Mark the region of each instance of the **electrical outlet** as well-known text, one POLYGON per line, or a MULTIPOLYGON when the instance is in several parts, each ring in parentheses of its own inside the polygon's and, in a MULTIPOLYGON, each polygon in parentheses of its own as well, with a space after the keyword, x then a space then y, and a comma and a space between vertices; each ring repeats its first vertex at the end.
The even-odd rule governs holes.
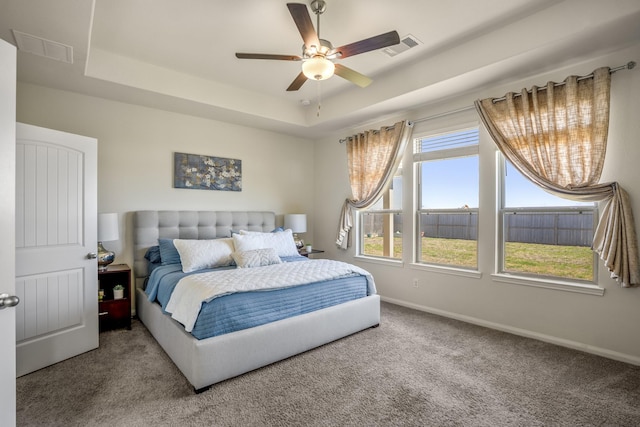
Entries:
POLYGON ((414 278, 413 281, 413 286, 414 288, 418 288, 418 279, 414 278))

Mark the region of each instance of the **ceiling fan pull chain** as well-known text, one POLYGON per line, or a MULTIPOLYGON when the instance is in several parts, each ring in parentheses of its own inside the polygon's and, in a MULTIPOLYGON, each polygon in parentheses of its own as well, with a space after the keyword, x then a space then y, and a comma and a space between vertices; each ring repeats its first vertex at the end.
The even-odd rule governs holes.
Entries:
POLYGON ((317 113, 317 117, 320 117, 321 103, 321 81, 319 80, 318 79, 317 84, 318 100, 317 113))

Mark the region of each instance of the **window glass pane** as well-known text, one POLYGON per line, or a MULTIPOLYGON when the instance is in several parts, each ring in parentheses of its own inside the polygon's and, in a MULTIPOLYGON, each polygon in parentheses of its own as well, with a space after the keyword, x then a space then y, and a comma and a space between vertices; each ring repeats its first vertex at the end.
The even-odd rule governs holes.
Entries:
POLYGON ((566 199, 550 194, 527 179, 507 160, 506 165, 505 190, 505 202, 504 206, 508 208, 523 207, 542 207, 565 206, 594 206, 594 202, 579 202, 566 199))
POLYGON ((546 192, 525 178, 510 162, 506 161, 506 175, 504 179, 505 193, 505 207, 502 214, 503 228, 503 271, 509 273, 520 273, 543 276, 592 281, 594 277, 594 255, 590 248, 592 243, 596 211, 594 202, 578 202, 561 198, 546 192))
MULTIPOLYGON (((388 207, 384 207, 385 201, 385 196, 382 197, 367 210, 373 211, 385 209, 389 209, 398 210, 402 209, 402 176, 397 174, 392 181, 391 187, 389 188, 391 197, 390 198, 390 204, 388 207)), ((401 174, 402 170, 399 170, 399 174, 401 174)))
POLYGON ((479 156, 474 156, 451 158, 440 160, 426 161, 421 163, 421 198, 420 209, 478 208, 479 198, 478 192, 479 186, 479 156))
POLYGON ((402 258, 402 216, 398 213, 384 213, 364 212, 360 217, 361 221, 362 239, 363 243, 361 253, 368 256, 385 257, 400 259, 402 258))
POLYGON ((418 253, 420 262, 445 265, 473 269, 477 269, 477 210, 466 212, 452 212, 420 213, 420 233, 418 253))
MULTIPOLYGON (((390 210, 391 209, 399 210, 402 209, 402 202, 403 188, 402 183, 403 183, 401 175, 397 175, 393 178, 392 185, 392 194, 390 210)), ((398 172, 401 173, 401 170, 398 172)))
POLYGON ((586 210, 581 212, 565 211, 524 212, 520 211, 516 213, 504 212, 504 271, 511 273, 522 273, 592 281, 594 277, 594 257, 591 247, 593 232, 594 210, 586 210))
POLYGON ((478 137, 478 128, 474 128, 423 138, 415 148, 423 153, 431 151, 430 157, 419 156, 418 171, 420 184, 418 221, 417 252, 417 262, 470 269, 478 269, 478 215, 480 176, 479 156, 468 152, 477 153, 478 137), (471 149, 460 150, 463 146, 471 149))
POLYGON ((477 145, 479 137, 479 128, 474 128, 460 131, 421 138, 417 138, 415 141, 415 145, 414 152, 419 153, 425 153, 477 145))

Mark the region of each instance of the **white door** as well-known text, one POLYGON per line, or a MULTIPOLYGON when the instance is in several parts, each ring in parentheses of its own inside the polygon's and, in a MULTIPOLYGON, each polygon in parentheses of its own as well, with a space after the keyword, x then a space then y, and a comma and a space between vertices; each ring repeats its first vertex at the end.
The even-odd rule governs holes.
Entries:
MULTIPOLYGON (((15 290, 15 242, 14 238, 15 228, 15 149, 16 91, 16 50, 14 46, 0 39, 0 184, 0 237, 0 294, 13 295, 15 290)), ((2 308, 0 312, 0 338, 2 342, 0 346, 0 423, 4 426, 16 426, 16 393, 15 386, 16 382, 15 333, 15 308, 2 308)))
POLYGON ((16 197, 15 236, 16 264, 15 291, 21 302, 16 308, 17 376, 23 375, 98 347, 97 261, 88 255, 97 251, 97 141, 93 138, 17 123, 16 128, 16 197))

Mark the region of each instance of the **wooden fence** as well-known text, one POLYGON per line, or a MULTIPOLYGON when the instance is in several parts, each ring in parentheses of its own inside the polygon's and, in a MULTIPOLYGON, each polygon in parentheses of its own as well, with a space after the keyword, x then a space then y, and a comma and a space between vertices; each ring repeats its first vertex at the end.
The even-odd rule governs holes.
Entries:
MULTIPOLYGON (((505 229, 504 234, 506 242, 516 242, 545 244, 569 246, 591 246, 594 231, 593 226, 594 217, 592 211, 572 212, 526 212, 510 213, 505 216, 505 229)), ((464 212, 462 213, 437 213, 421 214, 421 234, 425 237, 477 240, 478 224, 478 212, 464 212)), ((382 231, 382 215, 366 215, 365 228, 365 235, 380 235, 382 231)), ((397 213, 394 217, 394 234, 402 233, 402 217, 397 213)))
POLYGON ((540 213, 535 212, 515 213, 505 215, 505 240, 509 242, 522 242, 569 246, 591 246, 594 232, 593 225, 594 218, 592 211, 583 211, 582 213, 578 212, 540 213))
MULTIPOLYGON (((582 212, 535 212, 513 213, 505 215, 504 228, 504 237, 506 242, 514 242, 544 244, 568 246, 591 246, 593 235, 593 211, 584 211, 582 212)), ((463 239, 477 239, 477 213, 471 212, 462 214, 434 214, 422 215, 421 228, 424 236, 431 237, 463 239)))
POLYGON ((445 238, 471 240, 477 240, 477 222, 478 216, 477 212, 465 212, 460 214, 446 213, 437 213, 421 214, 421 231, 423 236, 428 237, 445 238))

